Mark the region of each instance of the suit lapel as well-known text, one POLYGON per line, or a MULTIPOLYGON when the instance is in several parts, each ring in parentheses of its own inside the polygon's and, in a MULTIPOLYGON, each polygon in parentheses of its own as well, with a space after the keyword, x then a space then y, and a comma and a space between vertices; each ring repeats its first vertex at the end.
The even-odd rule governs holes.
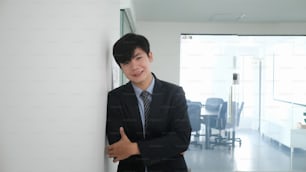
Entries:
POLYGON ((126 107, 123 109, 125 109, 128 111, 124 114, 129 115, 127 118, 128 119, 133 119, 137 121, 137 126, 134 127, 136 127, 138 131, 143 131, 143 128, 141 120, 140 113, 139 111, 137 98, 134 91, 132 84, 130 82, 126 85, 125 89, 126 88, 123 94, 124 98, 124 102, 126 103, 126 107))
POLYGON ((163 92, 162 91, 162 84, 155 76, 155 83, 152 96, 152 101, 150 107, 149 125, 150 128, 150 119, 153 119, 150 117, 155 114, 159 114, 160 112, 160 108, 162 105, 163 100, 162 102, 162 100, 164 96, 163 92))

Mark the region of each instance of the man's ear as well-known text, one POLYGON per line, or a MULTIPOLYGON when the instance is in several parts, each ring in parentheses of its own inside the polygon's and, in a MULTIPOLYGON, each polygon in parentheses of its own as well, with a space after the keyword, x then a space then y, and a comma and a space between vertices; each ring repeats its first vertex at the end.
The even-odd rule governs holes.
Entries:
POLYGON ((150 51, 148 54, 149 61, 152 62, 153 60, 153 53, 150 51))

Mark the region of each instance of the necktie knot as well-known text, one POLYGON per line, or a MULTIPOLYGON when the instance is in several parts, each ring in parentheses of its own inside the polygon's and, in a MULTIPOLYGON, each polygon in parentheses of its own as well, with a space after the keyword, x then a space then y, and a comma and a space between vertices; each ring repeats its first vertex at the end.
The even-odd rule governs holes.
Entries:
POLYGON ((150 93, 146 91, 142 91, 140 95, 140 96, 144 101, 149 99, 150 93))

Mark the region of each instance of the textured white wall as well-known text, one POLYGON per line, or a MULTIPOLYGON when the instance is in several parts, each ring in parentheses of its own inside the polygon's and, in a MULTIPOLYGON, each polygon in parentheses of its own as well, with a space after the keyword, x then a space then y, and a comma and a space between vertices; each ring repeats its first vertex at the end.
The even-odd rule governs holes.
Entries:
POLYGON ((104 0, 91 1, 83 0, 73 1, 57 0, 53 1, 47 0, 38 1, 33 0, 0 1, 0 114, 0 172, 83 172, 87 171, 94 172, 111 171, 113 167, 104 153, 105 139, 105 125, 107 92, 111 85, 111 59, 111 47, 113 43, 119 36, 119 0, 108 1, 104 0))

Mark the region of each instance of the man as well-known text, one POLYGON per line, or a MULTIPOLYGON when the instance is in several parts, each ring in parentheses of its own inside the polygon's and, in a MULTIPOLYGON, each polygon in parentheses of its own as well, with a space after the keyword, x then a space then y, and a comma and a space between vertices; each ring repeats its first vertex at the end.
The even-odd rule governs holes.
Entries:
POLYGON ((183 154, 187 149, 190 141, 191 128, 187 112, 187 108, 185 94, 181 87, 158 79, 151 71, 150 66, 153 60, 153 55, 148 41, 144 36, 131 33, 125 35, 116 42, 113 47, 113 56, 125 75, 131 81, 126 84, 109 92, 108 96, 107 115, 107 126, 106 130, 108 139, 110 144, 107 148, 108 155, 115 162, 119 161, 117 172, 187 172, 187 166, 183 154), (143 90, 148 94, 147 98, 143 98, 143 90))

